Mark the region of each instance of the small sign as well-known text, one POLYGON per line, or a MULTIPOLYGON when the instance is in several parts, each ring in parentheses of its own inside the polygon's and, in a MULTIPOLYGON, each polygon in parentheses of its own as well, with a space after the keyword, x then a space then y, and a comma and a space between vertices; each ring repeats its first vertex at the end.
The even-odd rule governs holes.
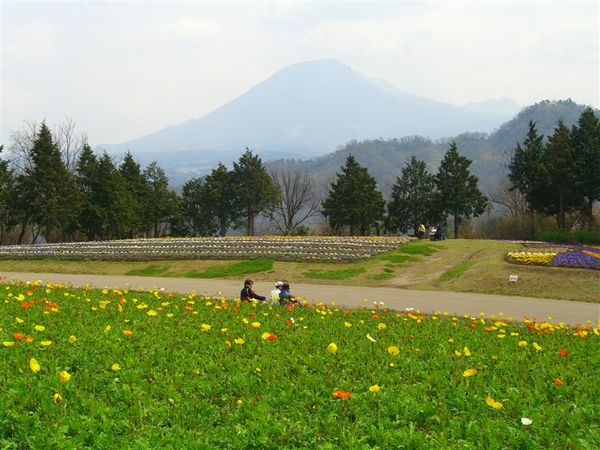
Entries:
POLYGON ((518 279, 518 275, 511 274, 510 276, 509 274, 509 282, 517 282, 518 279))

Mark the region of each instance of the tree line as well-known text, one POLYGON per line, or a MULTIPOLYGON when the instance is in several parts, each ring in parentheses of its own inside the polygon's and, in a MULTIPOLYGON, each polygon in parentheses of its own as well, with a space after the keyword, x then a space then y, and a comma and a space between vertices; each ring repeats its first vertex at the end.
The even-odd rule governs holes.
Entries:
MULTIPOLYGON (((281 234, 307 234, 311 218, 324 217, 332 234, 360 235, 417 231, 420 224, 444 223, 450 218, 456 238, 464 221, 481 215, 491 204, 478 188, 478 178, 469 171, 472 161, 460 153, 455 142, 450 145, 435 174, 429 171, 426 163, 413 155, 392 185, 390 200, 385 201, 374 178, 350 154, 334 180, 323 190, 310 175, 279 166, 268 167, 248 148, 230 169, 221 163, 206 176, 191 179, 177 192, 171 188, 164 170, 154 161, 143 169, 129 152, 118 163, 107 153, 95 154, 84 137, 75 137, 73 122, 53 133, 43 121, 39 127, 32 125, 28 131, 11 136, 11 160, 0 159, 0 243, 36 242, 42 236, 47 242, 171 236, 223 236, 233 229, 244 229, 249 236, 255 234, 257 217, 281 234)), ((507 190, 528 212, 533 238, 535 218, 553 216, 559 229, 568 229, 575 223, 594 228, 593 206, 600 198, 600 124, 592 109, 588 108, 581 115, 577 124, 569 129, 561 121, 547 139, 537 132, 535 123, 530 122, 526 139, 517 145, 510 157, 507 190)))
POLYGON ((510 191, 515 191, 521 195, 529 218, 530 236, 535 236, 536 215, 554 217, 559 230, 568 230, 575 226, 592 229, 596 226, 593 214, 594 203, 600 200, 600 121, 591 108, 586 108, 581 114, 576 124, 569 128, 560 120, 552 135, 546 138, 537 131, 535 122, 530 121, 527 136, 523 142, 518 144, 511 155, 509 166, 510 191))

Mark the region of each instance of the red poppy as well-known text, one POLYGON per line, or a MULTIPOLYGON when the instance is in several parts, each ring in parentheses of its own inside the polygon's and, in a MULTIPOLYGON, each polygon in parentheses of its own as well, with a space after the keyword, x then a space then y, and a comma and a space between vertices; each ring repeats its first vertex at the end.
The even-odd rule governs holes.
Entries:
POLYGON ((285 322, 286 326, 290 327, 293 326, 293 322, 292 322, 288 319, 287 318, 285 322))
POLYGON ((559 352, 561 357, 566 357, 567 355, 567 350, 565 349, 560 349, 559 352))
POLYGON ((564 382, 558 378, 554 380, 554 384, 559 387, 564 385, 564 382))
POLYGON ((189 305, 185 305, 184 308, 185 309, 189 311, 191 311, 194 309, 189 305))
POLYGON ((375 314, 372 315, 373 320, 374 319, 378 319, 379 317, 379 315, 375 313, 375 314))
POLYGON ((25 337, 25 335, 17 332, 13 334, 14 338, 19 341, 23 340, 25 337))
POLYGON ((23 308, 26 309, 30 307, 32 305, 29 302, 25 301, 24 301, 19 305, 23 308))
POLYGON ((332 396, 337 399, 346 399, 350 398, 351 394, 351 392, 340 389, 333 391, 332 396))
POLYGON ((267 338, 267 340, 272 341, 274 341, 278 339, 278 336, 274 335, 275 334, 270 334, 267 338))

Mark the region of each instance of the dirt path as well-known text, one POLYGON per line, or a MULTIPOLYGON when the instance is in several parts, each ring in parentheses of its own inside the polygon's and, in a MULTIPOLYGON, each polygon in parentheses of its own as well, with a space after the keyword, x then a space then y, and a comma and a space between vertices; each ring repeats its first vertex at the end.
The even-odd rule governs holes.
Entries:
MULTIPOLYGON (((483 311, 486 315, 503 313, 504 317, 512 317, 518 320, 528 317, 540 320, 550 320, 554 323, 562 322, 570 324, 583 323, 587 321, 595 322, 600 319, 600 304, 585 303, 581 302, 523 297, 435 291, 411 290, 388 287, 359 287, 300 283, 292 285, 292 292, 301 295, 311 303, 322 301, 327 303, 334 302, 340 306, 355 307, 364 305, 371 306, 373 302, 384 302, 385 306, 397 310, 412 308, 427 313, 439 311, 455 315, 467 314, 474 316, 483 311)), ((242 287, 240 282, 222 279, 198 279, 155 277, 117 276, 11 272, 0 272, 9 281, 41 280, 47 282, 69 284, 74 286, 111 287, 128 288, 132 290, 158 288, 181 293, 192 292, 214 294, 221 291, 225 296, 237 297, 242 287)), ((273 287, 270 283, 256 281, 255 288, 259 294, 267 295, 273 287)))

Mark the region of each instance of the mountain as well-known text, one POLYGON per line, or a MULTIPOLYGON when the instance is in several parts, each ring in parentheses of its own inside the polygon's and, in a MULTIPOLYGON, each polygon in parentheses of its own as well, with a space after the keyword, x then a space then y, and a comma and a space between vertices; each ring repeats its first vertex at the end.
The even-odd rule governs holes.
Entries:
MULTIPOLYGON (((281 160, 271 162, 271 166, 285 166, 295 170, 305 171, 315 176, 320 186, 324 189, 344 164, 347 156, 352 153, 360 164, 368 168, 370 174, 376 178, 379 187, 386 197, 390 194, 392 186, 403 167, 413 154, 427 163, 430 171, 434 173, 452 141, 456 142, 460 153, 466 156, 473 161, 471 168, 472 172, 479 177, 479 185, 484 193, 491 193, 506 176, 508 159, 516 144, 523 141, 527 133, 529 120, 535 121, 539 134, 551 135, 559 120, 563 120, 568 127, 574 125, 585 107, 570 100, 561 101, 543 101, 523 109, 512 119, 503 124, 491 134, 470 132, 458 134, 454 137, 435 140, 425 137, 413 136, 387 140, 381 139, 357 141, 350 142, 335 152, 312 160, 300 161, 281 160)), ((596 113, 600 118, 600 111, 596 109, 596 113)))
POLYGON ((436 138, 455 135, 468 130, 489 132, 514 115, 518 105, 507 99, 469 104, 461 107, 401 92, 385 81, 369 78, 334 60, 329 59, 291 65, 277 72, 242 95, 203 117, 168 127, 147 136, 117 145, 104 146, 111 154, 121 154, 129 150, 144 163, 155 159, 170 173, 191 175, 206 172, 219 161, 229 163, 237 158, 247 146, 258 152, 265 159, 288 157, 313 157, 322 155, 353 139, 389 138, 408 135, 420 135, 436 138))

